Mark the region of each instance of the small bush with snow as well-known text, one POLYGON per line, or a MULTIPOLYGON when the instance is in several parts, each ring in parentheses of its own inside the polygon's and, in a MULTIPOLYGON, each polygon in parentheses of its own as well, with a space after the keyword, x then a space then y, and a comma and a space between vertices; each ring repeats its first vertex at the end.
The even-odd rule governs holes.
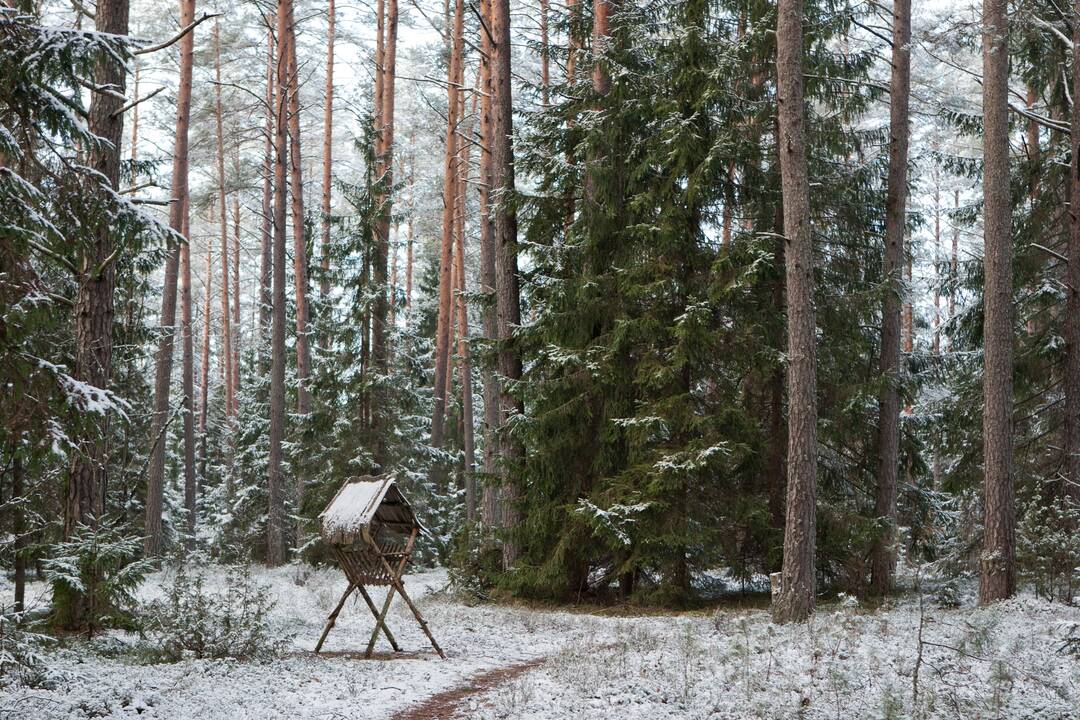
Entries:
POLYGON ((0 690, 15 686, 24 686, 35 687, 41 685, 48 675, 41 651, 48 637, 32 632, 24 618, 18 613, 13 613, 0 610, 0 690))
POLYGON ((256 582, 248 567, 233 567, 228 572, 223 590, 208 590, 201 575, 191 573, 181 563, 163 599, 150 602, 143 610, 143 639, 140 645, 141 654, 150 662, 174 662, 189 658, 269 659, 278 655, 289 645, 292 637, 270 619, 275 604, 269 586, 256 582))

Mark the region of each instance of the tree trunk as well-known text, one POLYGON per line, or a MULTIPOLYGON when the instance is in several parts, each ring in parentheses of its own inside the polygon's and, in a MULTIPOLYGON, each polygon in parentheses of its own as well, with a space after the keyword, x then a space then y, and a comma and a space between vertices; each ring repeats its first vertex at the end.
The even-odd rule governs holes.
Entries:
POLYGON ((26 511, 22 502, 25 493, 23 465, 17 449, 13 449, 11 498, 19 502, 15 505, 12 529, 13 540, 12 547, 14 570, 14 604, 13 609, 15 613, 22 613, 25 609, 26 557, 26 550, 28 542, 25 520, 26 511))
POLYGON ((603 96, 610 92, 610 78, 607 72, 603 58, 610 35, 610 22, 611 0, 593 0, 593 32, 592 37, 593 45, 592 49, 594 62, 592 71, 593 85, 597 94, 603 96))
MULTIPOLYGON (((179 270, 182 346, 182 396, 184 449, 184 483, 187 537, 185 544, 189 551, 194 549, 196 516, 195 511, 196 489, 194 417, 193 399, 194 395, 193 379, 194 373, 192 318, 191 266, 190 243, 184 242, 180 249, 179 270)), ((184 199, 185 231, 187 228, 188 200, 184 199)))
MULTIPOLYGON (((111 380, 115 281, 114 230, 104 221, 92 228, 92 237, 79 249, 77 291, 74 309, 75 337, 74 378, 102 390, 108 389, 111 380)), ((101 201, 112 205, 114 200, 96 185, 103 180, 114 190, 119 190, 120 154, 123 132, 123 107, 126 82, 124 65, 111 55, 103 54, 94 63, 93 80, 96 87, 110 87, 114 93, 94 92, 91 96, 88 130, 103 141, 89 148, 87 166, 101 178, 92 182, 101 201)), ((79 451, 74 453, 66 491, 64 537, 71 538, 80 524, 96 525, 103 513, 107 479, 108 445, 108 415, 101 417, 97 434, 79 439, 79 451)), ((128 34, 128 0, 99 0, 95 16, 96 32, 124 36, 128 34)), ((90 599, 82 592, 75 591, 54 596, 58 620, 69 629, 81 628, 86 622, 90 599)))
MULTIPOLYGON (((492 44, 488 33, 481 29, 480 37, 483 53, 481 57, 481 89, 479 189, 480 249, 479 291, 484 297, 481 312, 482 335, 488 343, 493 343, 498 334, 495 288, 495 251, 491 200, 492 167, 491 163, 492 131, 491 61, 492 44)), ((485 360, 482 372, 484 412, 483 434, 484 446, 482 469, 489 482, 484 483, 482 503, 482 521, 486 528, 497 528, 501 523, 498 488, 491 480, 495 477, 497 453, 495 433, 499 425, 499 382, 492 363, 485 360)), ((490 18, 490 0, 481 0, 481 13, 484 18, 490 18)))
MULTIPOLYGON (((260 269, 259 296, 260 342, 259 346, 260 366, 265 372, 268 368, 266 356, 266 346, 270 334, 272 303, 271 292, 271 279, 273 228, 273 211, 272 207, 274 160, 275 66, 275 35, 272 27, 268 26, 266 89, 265 94, 266 107, 262 201, 262 212, 263 216, 260 255, 260 269)), ((271 14, 268 19, 268 23, 276 22, 275 15, 271 14)))
POLYGON ((207 457, 207 430, 209 389, 210 341, 213 263, 212 254, 212 243, 206 242, 206 258, 203 309, 204 310, 200 371, 200 392, 198 433, 200 438, 200 452, 199 465, 201 478, 205 481, 207 457))
MULTIPOLYGON (((139 103, 132 108, 132 126, 131 137, 130 158, 133 164, 137 162, 139 119, 139 103)), ((140 65, 138 58, 134 58, 132 62, 134 69, 133 98, 139 99, 140 72, 140 65)))
POLYGON ((434 387, 434 408, 431 435, 431 445, 436 448, 442 448, 446 407, 447 385, 446 381, 450 350, 452 286, 452 259, 453 231, 458 151, 458 98, 460 83, 463 39, 464 0, 456 0, 453 28, 453 45, 448 73, 448 117, 445 146, 442 233, 439 270, 439 296, 436 341, 434 387))
MULTIPOLYGON (((520 514, 517 504, 520 490, 517 478, 524 453, 522 443, 507 430, 511 416, 523 413, 521 399, 510 386, 521 379, 522 365, 520 353, 513 341, 514 330, 521 324, 518 267, 517 220, 514 205, 515 184, 512 140, 513 120, 509 0, 491 0, 490 24, 494 40, 491 60, 492 100, 491 139, 492 189, 495 195, 493 242, 495 249, 495 275, 499 372, 504 379, 501 390, 498 441, 499 456, 506 474, 503 491, 503 527, 512 533, 520 521, 520 514)), ((514 565, 518 556, 517 543, 511 535, 506 535, 503 546, 503 566, 508 569, 514 565)))
MULTIPOLYGON (((787 429, 784 411, 784 371, 781 365, 774 370, 770 379, 770 434, 768 496, 771 524, 775 530, 784 530, 785 508, 787 429)), ((783 206, 781 201, 776 207, 774 217, 774 231, 778 236, 775 242, 774 262, 778 275, 773 287, 773 302, 776 312, 783 318, 786 314, 785 277, 786 273, 786 241, 783 237, 783 206)), ((778 350, 782 353, 787 351, 784 339, 780 336, 778 350)))
POLYGON ((777 32, 777 86, 781 180, 784 210, 784 227, 786 242, 786 275, 788 315, 788 372, 789 428, 787 499, 781 591, 774 598, 773 615, 776 622, 804 621, 813 612, 815 600, 816 487, 817 438, 816 433, 816 367, 813 253, 804 129, 802 0, 779 0, 777 32))
MULTIPOLYGON (((165 448, 165 425, 168 421, 174 344, 178 277, 181 248, 179 242, 170 251, 166 261, 160 322, 163 333, 158 345, 155 374, 154 410, 149 441, 151 445, 147 479, 144 552, 149 556, 160 554, 162 539, 162 519, 165 448)), ((169 216, 170 228, 177 233, 183 233, 188 194, 188 153, 193 64, 194 34, 193 30, 179 40, 180 58, 169 216)), ((180 24, 185 27, 195 20, 195 0, 180 0, 180 24)))
POLYGON ((941 256, 941 216, 940 176, 935 174, 934 205, 934 284, 933 296, 934 304, 933 337, 932 349, 935 356, 941 353, 941 312, 940 301, 941 287, 939 267, 941 256))
MULTIPOLYGON (((233 389, 234 395, 234 412, 239 412, 237 397, 240 391, 241 383, 240 353, 241 337, 240 257, 241 245, 241 211, 239 191, 235 191, 233 195, 232 207, 233 211, 232 281, 232 314, 231 327, 233 335, 232 340, 233 389)), ((234 171, 239 178, 241 170, 238 146, 234 162, 234 171)))
POLYGON ((549 106, 550 94, 550 60, 549 37, 549 0, 540 0, 540 36, 541 50, 540 54, 541 68, 541 100, 544 107, 549 106))
POLYGON ((980 602, 987 603, 1013 596, 1016 586, 1015 555, 1015 515, 1012 479, 1012 402, 1013 398, 1012 321, 1012 251, 1009 165, 1007 0, 984 0, 983 7, 984 220, 985 266, 984 315, 984 407, 983 411, 984 505, 984 547, 980 562, 980 602))
POLYGON ((294 10, 292 0, 285 0, 280 4, 279 12, 286 12, 284 55, 287 67, 287 82, 279 86, 287 89, 288 110, 287 115, 290 152, 288 154, 293 234, 293 260, 296 306, 296 344, 297 410, 300 415, 306 415, 310 409, 310 391, 308 387, 308 380, 310 373, 310 348, 307 328, 309 313, 307 303, 307 290, 308 286, 304 220, 303 189, 301 161, 299 82, 294 21, 294 10))
MULTIPOLYGON (((409 200, 406 219, 406 260, 405 301, 406 326, 408 326, 411 319, 414 257, 414 224, 415 202, 415 149, 409 155, 409 200)), ((410 147, 415 148, 415 133, 410 136, 410 147)))
MULTIPOLYGON (((462 396, 462 443, 464 454, 464 474, 466 501, 466 518, 471 523, 475 521, 477 508, 476 489, 472 375, 465 273, 464 242, 466 231, 467 190, 470 167, 471 141, 462 141, 460 146, 457 186, 455 248, 454 256, 455 270, 456 311, 458 332, 459 379, 462 396)), ((459 118, 464 114, 464 94, 459 92, 459 118)), ((473 116, 475 117, 477 95, 473 95, 473 116)), ((466 137, 470 139, 473 135, 471 126, 466 129, 466 137)))
POLYGON ((884 274, 887 285, 882 318, 880 371, 884 379, 879 396, 879 421, 877 483, 875 499, 875 517, 882 528, 871 549, 871 569, 870 592, 881 597, 893 590, 896 559, 895 541, 896 507, 899 462, 901 354, 900 350, 901 308, 905 290, 902 276, 906 214, 909 129, 910 60, 910 0, 893 0, 892 55, 890 89, 890 143, 885 225, 884 274))
POLYGON ((372 360, 377 371, 384 376, 388 371, 387 332, 388 304, 387 299, 387 269, 389 249, 389 235, 392 205, 396 54, 398 19, 398 0, 386 0, 385 37, 382 56, 382 67, 377 70, 382 76, 380 126, 378 136, 380 140, 376 167, 380 186, 379 205, 380 209, 376 225, 376 244, 373 268, 373 281, 376 287, 372 321, 372 360))
POLYGON ((329 272, 330 268, 330 220, 332 193, 332 160, 334 81, 333 79, 336 18, 335 0, 329 0, 328 13, 327 46, 327 66, 324 96, 323 157, 322 171, 321 264, 320 295, 325 301, 330 290, 329 272))
MULTIPOLYGON (((1065 433, 1064 444, 1065 494, 1080 502, 1080 213, 1069 206, 1069 235, 1066 289, 1067 299, 1065 315, 1066 358, 1065 383, 1065 433)), ((1072 140, 1072 164, 1070 176, 1070 198, 1080 198, 1080 132, 1072 140)), ((1074 23, 1073 40, 1073 54, 1074 68, 1080 68, 1076 61, 1080 56, 1080 23, 1074 23)), ((1075 102, 1072 107, 1072 122, 1074 127, 1080 127, 1080 109, 1075 102)), ((1073 85, 1073 98, 1080 85, 1080 72, 1074 72, 1073 85)), ((1076 9, 1080 12, 1080 0, 1076 0, 1076 9)))
POLYGON ((215 55, 215 118, 216 126, 218 186, 218 200, 220 212, 220 234, 222 278, 221 285, 222 327, 222 361, 225 389, 225 405, 226 417, 232 418, 235 413, 233 380, 234 376, 232 364, 232 333, 230 319, 230 297, 227 205, 226 198, 226 180, 224 160, 224 142, 221 74, 220 25, 216 20, 213 35, 215 55))
MULTIPOLYGON (((277 66, 277 88, 275 107, 274 210, 272 315, 268 481, 267 564, 272 567, 280 565, 284 560, 284 546, 283 525, 284 517, 283 494, 284 488, 283 459, 283 443, 285 419, 285 395, 286 275, 285 271, 287 198, 286 172, 288 136, 286 132, 288 83, 285 57, 280 57, 277 66)), ((285 37, 290 14, 288 6, 292 0, 279 0, 277 15, 277 34, 279 38, 285 37)))
MULTIPOLYGON (((950 270, 953 282, 950 292, 948 309, 950 319, 955 318, 956 308, 956 287, 958 283, 958 257, 959 231, 959 225, 955 224, 953 230, 951 248, 950 270)), ((958 210, 960 206, 959 199, 959 190, 954 190, 954 210, 958 210)))

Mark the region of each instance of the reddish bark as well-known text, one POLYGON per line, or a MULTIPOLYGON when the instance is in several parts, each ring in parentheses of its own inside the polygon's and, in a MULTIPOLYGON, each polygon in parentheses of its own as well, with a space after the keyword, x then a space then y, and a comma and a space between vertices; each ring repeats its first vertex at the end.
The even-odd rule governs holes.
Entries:
POLYGON ((984 365, 983 390, 984 544, 980 562, 979 602, 986 603, 1011 597, 1016 591, 1015 505, 1012 472, 1013 349, 1012 326, 1013 289, 1008 109, 1008 25, 1006 0, 984 0, 982 22, 983 29, 984 219, 984 365))
POLYGON ((329 274, 330 266, 330 220, 332 193, 332 157, 334 82, 333 78, 336 23, 336 15, 335 0, 329 0, 328 13, 327 48, 327 65, 324 100, 323 144, 321 226, 321 265, 320 294, 324 299, 328 296, 330 288, 329 274))
MULTIPOLYGON (((165 424, 168 419, 174 344, 177 288, 180 259, 180 244, 170 250, 166 261, 160 324, 163 329, 156 358, 154 413, 151 423, 150 452, 147 481, 144 552, 152 556, 160 553, 162 538, 162 517, 165 447, 165 424)), ((188 193, 188 155, 194 40, 194 31, 186 34, 179 42, 180 56, 169 217, 170 228, 177 233, 184 233, 188 193)), ((180 23, 185 26, 194 21, 195 9, 194 0, 180 0, 180 23)))
POLYGON ((434 409, 431 434, 431 445, 437 448, 442 447, 447 397, 447 376, 449 360, 452 302, 452 267, 454 208, 455 204, 458 150, 458 100, 462 62, 464 1, 456 0, 453 27, 453 45, 451 52, 447 89, 448 97, 448 116, 445 151, 442 232, 439 271, 439 296, 436 341, 434 387, 434 409))
POLYGON ((813 302, 813 251, 804 127, 803 66, 803 0, 779 0, 777 31, 777 90, 781 179, 785 236, 787 244, 785 259, 788 318, 788 387, 789 409, 787 466, 787 497, 781 589, 774 598, 773 615, 777 622, 803 621, 813 612, 815 601, 816 486, 817 444, 815 314, 813 302))
POLYGON ((230 318, 230 298, 227 206, 226 195, 226 180, 224 160, 224 144, 220 39, 220 24, 216 22, 213 35, 215 54, 215 113, 217 152, 218 190, 218 204, 220 211, 220 243, 221 263, 222 361, 225 389, 225 410, 227 418, 232 418, 235 413, 234 381, 231 325, 230 318))

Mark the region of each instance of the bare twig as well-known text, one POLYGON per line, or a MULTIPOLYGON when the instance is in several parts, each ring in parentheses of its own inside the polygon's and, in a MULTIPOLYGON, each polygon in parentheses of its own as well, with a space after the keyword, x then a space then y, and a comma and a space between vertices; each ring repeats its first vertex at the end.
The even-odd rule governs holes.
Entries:
POLYGON ((132 55, 142 55, 157 52, 170 46, 177 42, 197 26, 206 20, 222 16, 222 13, 205 13, 200 17, 182 29, 174 36, 170 39, 161 43, 136 50, 132 55))

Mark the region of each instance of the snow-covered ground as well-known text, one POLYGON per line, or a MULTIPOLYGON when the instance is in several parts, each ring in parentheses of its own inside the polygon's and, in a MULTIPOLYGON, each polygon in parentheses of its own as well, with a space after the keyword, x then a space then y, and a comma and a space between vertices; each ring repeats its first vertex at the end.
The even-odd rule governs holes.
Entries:
MULTIPOLYGON (((449 659, 438 659, 403 602, 395 601, 388 622, 404 652, 395 658, 380 637, 378 660, 361 658, 374 622, 362 600, 348 602, 320 657, 311 653, 325 619, 344 589, 343 577, 331 570, 298 573, 295 568, 255 572, 260 581, 271 583, 278 602, 274 617, 295 636, 290 652, 270 662, 188 660, 173 664, 145 665, 106 642, 96 655, 80 644, 48 653, 45 660, 60 679, 51 689, 20 689, 0 694, 0 719, 131 717, 186 719, 276 718, 385 719, 489 670, 544 658, 544 663, 460 703, 461 718, 898 718, 902 717, 1067 719, 1080 717, 1080 661, 1062 650, 1064 637, 1077 634, 1080 610, 1024 597, 987 609, 940 610, 927 601, 924 613, 915 597, 887 610, 865 611, 852 602, 823 606, 809 625, 773 626, 763 609, 671 616, 613 617, 492 605, 468 606, 433 591, 446 586, 445 572, 434 571, 408 576, 407 586, 449 659)), ((159 593, 163 578, 156 574, 142 592, 147 599, 159 593)), ((224 577, 216 571, 208 585, 224 577)))

